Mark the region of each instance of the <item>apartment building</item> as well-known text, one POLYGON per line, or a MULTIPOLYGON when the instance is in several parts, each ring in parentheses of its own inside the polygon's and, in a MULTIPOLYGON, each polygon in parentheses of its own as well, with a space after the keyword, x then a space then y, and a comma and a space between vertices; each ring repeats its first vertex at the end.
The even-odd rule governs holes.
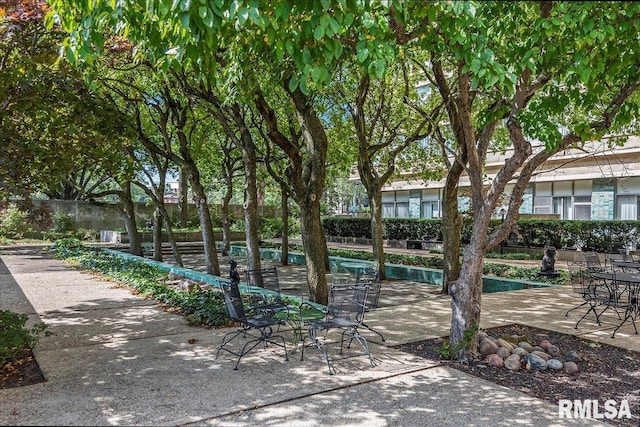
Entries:
MULTIPOLYGON (((624 145, 611 148, 607 142, 598 141, 586 143, 584 149, 573 149, 560 152, 549 159, 532 178, 520 208, 520 214, 551 214, 562 219, 591 220, 640 220, 640 137, 630 137, 624 145)), ((408 174, 401 174, 400 178, 387 184, 383 189, 383 217, 441 218, 442 197, 445 180, 425 182, 408 174)), ((487 181, 492 178, 510 155, 508 151, 504 153, 490 154, 487 159, 486 171, 487 181)), ((465 211, 469 206, 469 198, 463 195, 459 197, 460 210, 465 211)), ((463 175, 460 187, 462 195, 469 186, 468 178, 463 175)), ((501 209, 506 208, 507 198, 504 206, 497 206, 495 216, 499 218, 501 209)), ((505 192, 507 195, 513 186, 508 186, 505 192)))

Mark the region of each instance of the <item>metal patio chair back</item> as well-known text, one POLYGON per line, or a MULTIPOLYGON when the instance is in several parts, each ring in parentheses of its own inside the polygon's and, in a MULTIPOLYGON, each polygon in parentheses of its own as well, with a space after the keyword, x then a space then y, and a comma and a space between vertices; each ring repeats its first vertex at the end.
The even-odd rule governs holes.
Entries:
POLYGON ((591 274, 587 269, 586 264, 579 262, 574 262, 568 261, 567 265, 572 287, 572 291, 583 299, 583 302, 579 305, 568 310, 565 314, 566 317, 570 312, 589 304, 595 299, 594 287, 595 285, 591 279, 591 274))
POLYGON ((587 265, 587 270, 594 272, 600 272, 605 271, 600 261, 599 255, 595 252, 584 252, 584 258, 587 265))
POLYGON ((565 315, 568 316, 569 312, 587 305, 589 306, 581 318, 576 322, 575 329, 577 329, 580 322, 587 317, 588 313, 593 313, 597 324, 600 325, 600 317, 604 310, 598 312, 597 308, 603 304, 603 300, 607 300, 609 293, 608 283, 603 279, 594 278, 594 274, 600 273, 597 271, 593 271, 590 267, 582 265, 577 265, 577 271, 575 270, 576 266, 575 264, 568 263, 568 267, 572 277, 577 278, 572 281, 572 290, 579 295, 584 301, 579 305, 567 311, 565 315))
POLYGON ((230 319, 240 324, 241 328, 237 330, 229 332, 224 336, 216 354, 216 360, 222 350, 238 357, 234 370, 237 370, 240 362, 242 358, 256 347, 261 344, 266 347, 267 343, 282 347, 285 353, 285 359, 288 360, 288 356, 285 342, 283 337, 279 335, 274 335, 273 328, 274 325, 279 325, 281 321, 274 317, 260 314, 248 316, 245 311, 243 299, 236 282, 226 282, 221 281, 221 285, 223 292, 227 313, 230 319), (238 336, 251 337, 239 351, 227 346, 238 336))
MULTIPOLYGON (((370 312, 376 310, 378 306, 381 289, 381 279, 378 270, 371 268, 369 268, 357 275, 357 283, 368 283, 370 287, 366 302, 365 312, 370 312)), ((363 320, 361 326, 379 335, 382 341, 385 341, 383 334, 369 326, 363 320)))
POLYGON ((310 343, 323 353, 330 374, 336 373, 331 365, 327 349, 327 334, 330 329, 337 329, 341 331, 340 346, 340 354, 343 354, 345 341, 348 349, 354 339, 361 345, 372 366, 374 365, 366 339, 359 333, 358 329, 362 324, 366 308, 366 302, 370 286, 369 282, 364 284, 331 285, 327 314, 323 319, 309 321, 309 333, 303 340, 301 360, 304 359, 305 340, 309 339, 310 343))
POLYGON ((280 311, 287 310, 287 305, 283 302, 279 282, 277 269, 274 266, 269 268, 255 269, 248 269, 244 271, 245 276, 245 280, 247 284, 267 290, 268 292, 262 293, 255 295, 251 306, 258 312, 269 312, 276 313, 280 311))

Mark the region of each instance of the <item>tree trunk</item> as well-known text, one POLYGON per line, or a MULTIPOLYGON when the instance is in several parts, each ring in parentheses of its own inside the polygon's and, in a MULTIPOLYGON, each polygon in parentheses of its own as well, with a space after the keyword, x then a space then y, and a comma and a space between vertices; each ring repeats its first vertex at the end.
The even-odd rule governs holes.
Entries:
POLYGON ((282 230, 281 232, 282 236, 281 240, 282 244, 281 249, 281 262, 283 266, 288 266, 288 255, 289 233, 289 216, 288 193, 285 185, 281 183, 281 199, 282 221, 282 230))
POLYGON ((463 360, 477 355, 478 339, 475 333, 470 341, 465 342, 465 331, 472 329, 480 324, 482 289, 482 277, 484 254, 486 252, 488 225, 484 225, 485 221, 480 220, 474 223, 473 237, 469 245, 464 249, 462 265, 458 279, 450 283, 449 292, 451 296, 452 318, 450 333, 450 347, 456 351, 458 360, 463 360))
POLYGON ((326 305, 328 301, 328 290, 326 278, 326 268, 325 263, 327 256, 326 243, 326 239, 321 221, 320 212, 318 204, 318 200, 311 201, 305 206, 301 206, 301 230, 303 246, 305 254, 306 266, 310 297, 315 302, 326 305))
POLYGON ((184 169, 185 168, 180 167, 179 184, 179 210, 180 214, 179 219, 181 228, 188 228, 188 175, 184 169))
POLYGON ((200 182, 197 171, 192 170, 189 176, 190 185, 194 194, 196 207, 198 211, 204 247, 204 251, 206 266, 206 273, 220 276, 220 269, 216 249, 212 222, 206 194, 200 182))
POLYGON ((182 260, 181 255, 177 246, 173 233, 171 221, 165 208, 162 205, 161 210, 162 216, 164 220, 167 236, 168 241, 172 249, 173 254, 176 264, 182 267, 184 266, 182 260))
POLYGON ((153 233, 153 250, 154 254, 153 259, 156 261, 163 262, 162 249, 162 232, 163 216, 161 211, 158 207, 154 212, 153 233))
POLYGON ((125 225, 129 238, 130 253, 138 256, 142 256, 141 236, 137 228, 134 205, 131 196, 131 192, 130 183, 128 182, 123 186, 123 190, 121 195, 121 199, 123 206, 123 213, 125 225))
POLYGON ((268 137, 287 154, 289 160, 286 175, 292 189, 292 194, 301 211, 301 232, 306 261, 308 286, 312 300, 326 305, 328 298, 328 291, 326 277, 329 268, 327 246, 320 214, 320 202, 324 189, 326 173, 326 160, 328 141, 323 125, 314 108, 312 99, 303 93, 299 88, 292 92, 288 90, 288 80, 283 86, 293 101, 304 147, 294 142, 279 131, 276 113, 268 104, 260 92, 256 93, 255 102, 269 130, 268 137))
POLYGON ((383 240, 382 208, 382 196, 379 190, 372 189, 369 195, 371 211, 371 230, 372 236, 374 261, 377 262, 379 276, 381 280, 386 280, 386 273, 384 253, 383 240))
POLYGON ((257 269, 261 268, 259 245, 259 235, 258 231, 259 227, 257 209, 257 183, 255 146, 252 141, 248 141, 243 138, 243 147, 242 152, 243 162, 245 166, 245 200, 244 205, 245 225, 248 265, 248 269, 257 269))
POLYGON ((463 222, 462 217, 458 209, 458 184, 462 168, 458 163, 454 163, 451 168, 447 176, 443 195, 442 218, 443 248, 443 274, 442 293, 448 294, 450 283, 458 279, 460 272, 460 239, 463 222))

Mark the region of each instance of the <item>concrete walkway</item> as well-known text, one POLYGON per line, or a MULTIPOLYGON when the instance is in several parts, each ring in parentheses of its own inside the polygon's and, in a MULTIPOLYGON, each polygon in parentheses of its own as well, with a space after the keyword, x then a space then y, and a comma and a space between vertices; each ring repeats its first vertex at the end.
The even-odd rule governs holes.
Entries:
MULTIPOLYGON (((337 374, 330 376, 319 352, 305 351, 305 361, 299 361, 300 352, 291 351, 287 362, 281 349, 258 350, 243 358, 238 371, 232 370, 236 360, 224 353, 216 360, 216 350, 227 329, 209 329, 189 326, 182 316, 166 312, 157 304, 50 257, 42 246, 0 247, 0 308, 29 314, 31 321, 45 321, 55 335, 42 339, 34 354, 48 381, 31 386, 0 390, 0 425, 242 425, 483 426, 516 425, 533 426, 603 425, 585 420, 559 419, 557 406, 394 349, 390 345, 446 335, 451 317, 447 297, 426 291, 424 285, 407 282, 385 283, 381 307, 366 318, 369 324, 385 334, 387 346, 376 343, 377 336, 370 334, 376 366, 371 368, 366 357, 340 357, 335 349, 330 349, 337 374)), ((573 333, 574 318, 563 317, 565 310, 580 301, 567 290, 553 289, 515 291, 484 296, 483 307, 484 326, 518 322, 573 333)), ((615 344, 637 349, 638 338, 625 328, 616 335, 615 344)), ((582 330, 587 336, 606 341, 607 332, 590 327, 582 330)), ((288 277, 302 277, 292 269, 288 277)))

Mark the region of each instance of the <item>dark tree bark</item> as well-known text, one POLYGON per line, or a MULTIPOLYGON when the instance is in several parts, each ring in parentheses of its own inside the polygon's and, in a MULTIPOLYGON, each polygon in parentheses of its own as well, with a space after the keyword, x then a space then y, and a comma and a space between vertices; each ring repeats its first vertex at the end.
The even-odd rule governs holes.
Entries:
MULTIPOLYGON (((371 224, 374 260, 376 261, 379 276, 382 280, 386 280, 386 272, 383 241, 382 212, 382 188, 396 172, 396 159, 410 144, 423 139, 431 132, 431 127, 426 130, 428 124, 433 120, 430 115, 426 115, 416 123, 414 117, 396 114, 392 111, 397 93, 398 81, 379 81, 375 90, 371 91, 371 80, 368 74, 362 76, 354 102, 346 104, 354 125, 359 148, 357 164, 359 176, 370 200, 371 212, 371 224), (380 159, 385 159, 384 165, 380 159)), ((438 115, 441 107, 437 107, 431 115, 438 115)), ((405 93, 404 100, 409 94, 405 93)))
POLYGON ((289 138, 280 131, 275 111, 268 103, 261 92, 256 93, 255 102, 268 130, 267 134, 269 139, 283 150, 289 161, 286 173, 292 196, 300 207, 302 240, 305 254, 308 286, 311 300, 325 305, 328 300, 328 290, 326 276, 328 269, 328 254, 325 235, 320 216, 320 202, 324 187, 326 171, 325 166, 328 144, 323 125, 313 107, 313 100, 298 89, 292 92, 288 90, 288 80, 285 79, 284 87, 292 102, 300 130, 301 144, 292 133, 289 138))
POLYGON ((234 181, 243 170, 242 161, 242 157, 235 155, 235 151, 236 145, 228 139, 220 146, 224 154, 223 165, 223 177, 225 185, 225 192, 222 199, 221 210, 221 214, 223 234, 224 255, 228 254, 230 249, 230 235, 231 237, 229 204, 233 196, 233 185, 234 181))
POLYGON ((231 108, 230 114, 232 118, 240 137, 238 141, 241 149, 245 175, 245 199, 244 203, 245 225, 248 264, 250 269, 259 269, 261 265, 261 259, 259 249, 259 222, 257 209, 258 203, 256 149, 254 141, 241 108, 238 104, 234 104, 231 108))
POLYGON ((134 255, 143 256, 141 243, 142 243, 140 234, 138 231, 133 200, 131 196, 131 182, 127 181, 122 187, 122 190, 119 195, 121 200, 123 212, 124 213, 123 217, 129 238, 130 253, 134 255))
POLYGON ((156 261, 163 262, 162 245, 162 236, 163 216, 162 212, 158 206, 154 212, 153 231, 153 244, 154 252, 153 259, 156 261))
POLYGON ((180 227, 185 228, 189 227, 188 226, 188 178, 183 168, 179 168, 179 215, 180 227))
POLYGON ((288 194, 288 190, 287 186, 282 182, 280 186, 281 192, 281 199, 282 221, 282 236, 281 240, 282 244, 281 249, 281 263, 284 267, 288 265, 289 228, 289 217, 290 213, 288 200, 289 200, 288 194))

